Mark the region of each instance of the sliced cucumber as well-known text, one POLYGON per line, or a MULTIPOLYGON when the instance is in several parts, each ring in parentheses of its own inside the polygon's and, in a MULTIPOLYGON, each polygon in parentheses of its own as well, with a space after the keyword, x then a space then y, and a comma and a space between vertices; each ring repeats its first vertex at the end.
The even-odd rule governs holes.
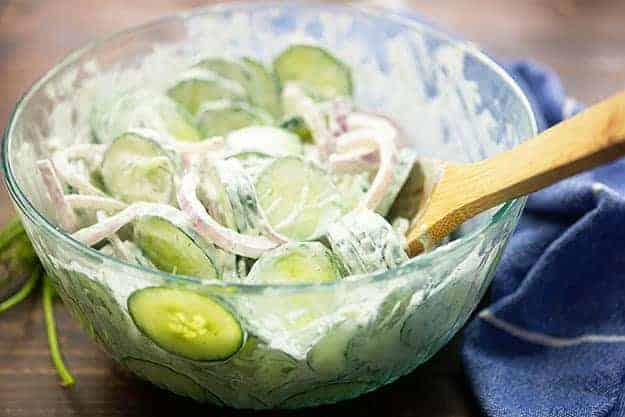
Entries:
POLYGON ((282 85, 289 81, 299 82, 323 99, 330 99, 339 96, 350 96, 352 92, 352 81, 350 68, 327 51, 319 47, 307 45, 294 45, 289 47, 274 60, 274 69, 282 85))
POLYGON ((198 67, 214 73, 223 78, 232 80, 240 85, 244 88, 250 83, 251 75, 246 67, 242 64, 233 60, 231 60, 220 58, 206 58, 194 66, 198 67))
POLYGON ((355 275, 391 269, 398 266, 408 260, 400 238, 396 234, 392 227, 383 217, 369 210, 354 210, 329 227, 327 236, 334 252, 345 265, 351 275, 355 275))
POLYGON ((349 343, 357 330, 358 326, 354 320, 347 320, 338 323, 331 327, 323 337, 318 341, 314 345, 307 355, 307 363, 310 368, 324 377, 331 377, 340 375, 346 370, 348 365, 346 356, 349 343))
POLYGON ((214 263, 214 249, 202 244, 200 238, 191 231, 183 228, 162 217, 152 216, 143 216, 134 223, 134 242, 140 247, 147 258, 159 269, 166 272, 195 277, 213 279, 219 279, 220 275, 214 263))
POLYGON ((301 142, 297 136, 285 130, 276 127, 264 126, 251 126, 231 132, 226 138, 226 144, 233 153, 250 152, 256 152, 278 157, 279 156, 299 155, 303 152, 301 142))
POLYGON ((283 384, 285 379, 287 379, 298 369, 298 363, 294 358, 279 350, 272 348, 256 337, 252 336, 246 340, 245 344, 237 354, 231 358, 231 368, 236 377, 254 385, 256 389, 265 392, 270 391, 283 384))
POLYGON ((260 212, 259 205, 253 183, 246 173, 241 163, 235 159, 219 160, 215 164, 217 174, 225 192, 227 198, 225 202, 229 205, 228 209, 233 215, 234 228, 239 232, 245 234, 255 235, 259 234, 263 220, 260 212))
POLYGON ((246 99, 246 94, 244 88, 239 84, 233 81, 218 76, 213 73, 196 71, 169 89, 167 93, 173 100, 177 102, 193 115, 197 113, 203 103, 214 101, 223 100, 241 101, 246 99))
POLYGON ((397 162, 394 169, 393 178, 392 182, 387 190, 383 199, 379 204, 375 211, 383 216, 386 216, 401 190, 409 177, 415 163, 417 155, 415 151, 409 148, 403 148, 399 153, 397 162))
POLYGON ((266 154, 258 152, 253 152, 243 152, 237 153, 229 157, 228 159, 234 159, 238 160, 249 177, 254 180, 257 178, 259 173, 270 163, 274 160, 274 158, 266 154))
POLYGON ((246 86, 251 104, 264 109, 270 113, 274 118, 278 119, 282 113, 281 105, 280 88, 279 82, 272 73, 268 71, 266 67, 261 63, 250 58, 244 58, 240 61, 250 75, 250 79, 246 86))
POLYGON ((235 354, 241 347, 244 341, 244 333, 239 322, 227 309, 214 299, 188 290, 166 287, 149 287, 134 292, 128 299, 128 309, 133 320, 139 329, 156 344, 167 351, 185 358, 200 361, 217 361, 224 360, 235 354))
POLYGON ((219 136, 225 135, 231 131, 249 126, 258 125, 269 125, 273 124, 273 120, 271 116, 263 110, 251 106, 246 103, 242 102, 219 101, 206 103, 200 107, 198 118, 198 125, 204 137, 219 136))
POLYGON ((371 184, 368 173, 361 173, 357 174, 343 174, 334 176, 335 183, 339 191, 343 197, 346 205, 349 209, 353 209, 357 207, 360 202, 365 195, 371 184))
POLYGON ((92 109, 90 116, 91 129, 97 141, 101 143, 109 143, 123 133, 136 128, 146 128, 165 133, 181 141, 197 141, 201 139, 201 135, 191 115, 183 108, 166 96, 150 90, 141 89, 109 97, 96 102, 92 109))
POLYGON ((188 376, 182 374, 167 366, 150 361, 129 357, 121 359, 121 364, 129 370, 141 378, 161 387, 180 395, 189 397, 199 401, 203 401, 208 400, 222 406, 223 404, 217 397, 208 392, 188 376))
POLYGON ((220 224, 231 229, 236 229, 236 222, 226 189, 219 175, 216 163, 209 163, 201 167, 200 172, 200 182, 198 190, 198 197, 211 216, 220 224))
POLYGON ((303 242, 283 245, 262 255, 253 266, 247 278, 247 282, 276 284, 323 283, 336 281, 342 278, 343 268, 337 258, 323 244, 316 242, 303 242))
POLYGON ((107 191, 115 197, 129 203, 141 201, 159 203, 168 203, 172 200, 174 192, 174 178, 175 168, 169 153, 155 141, 147 137, 135 133, 127 132, 116 138, 108 147, 103 158, 101 168, 102 178, 107 191))
POLYGON ((421 164, 417 163, 413 163, 409 172, 408 176, 395 199, 389 211, 389 217, 393 218, 398 217, 402 217, 408 219, 414 218, 419 207, 419 199, 423 189, 425 178, 421 164))
POLYGON ((370 384, 363 382, 333 382, 318 387, 307 390, 291 396, 278 406, 281 408, 295 408, 335 403, 335 402, 356 397, 362 394, 370 389, 370 384))
POLYGON ((203 167, 200 191, 200 199, 207 208, 212 217, 222 225, 242 233, 252 235, 258 235, 263 221, 259 208, 259 204, 253 184, 242 165, 237 159, 231 158, 224 160, 218 160, 203 167))
POLYGON ((313 141, 311 132, 303 118, 299 116, 293 116, 284 121, 280 126, 282 128, 295 134, 305 143, 312 143, 313 141))
POLYGON ((341 196, 327 173, 315 165, 296 157, 287 157, 277 159, 266 167, 260 174, 256 182, 256 188, 260 204, 266 215, 270 224, 279 232, 295 240, 314 240, 324 235, 329 225, 340 217, 345 211, 345 206, 341 196))
POLYGON ((278 118, 281 114, 281 105, 279 84, 276 78, 265 68, 263 64, 250 58, 243 58, 239 61, 228 60, 220 58, 211 58, 200 61, 196 66, 212 72, 223 78, 229 79, 238 83, 246 90, 247 97, 250 103, 254 106, 265 110, 273 117, 278 118))

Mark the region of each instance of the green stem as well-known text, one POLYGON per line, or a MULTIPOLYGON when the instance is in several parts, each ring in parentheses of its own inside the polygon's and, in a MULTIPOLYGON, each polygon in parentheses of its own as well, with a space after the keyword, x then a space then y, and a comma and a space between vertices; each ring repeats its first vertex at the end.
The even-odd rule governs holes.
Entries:
POLYGON ((0 232, 0 251, 4 249, 14 238, 25 232, 23 226, 19 217, 15 217, 7 222, 7 223, 0 232))
POLYGON ((53 310, 53 302, 54 290, 47 275, 44 275, 43 282, 43 306, 50 353, 51 357, 60 377, 62 386, 68 387, 74 384, 74 379, 70 372, 67 369, 64 363, 60 352, 57 338, 55 322, 53 310))
POLYGON ((7 310, 13 307, 28 297, 28 296, 36 286, 37 283, 40 277, 41 269, 37 267, 33 269, 33 271, 30 277, 24 284, 19 291, 4 301, 0 303, 0 314, 7 310))

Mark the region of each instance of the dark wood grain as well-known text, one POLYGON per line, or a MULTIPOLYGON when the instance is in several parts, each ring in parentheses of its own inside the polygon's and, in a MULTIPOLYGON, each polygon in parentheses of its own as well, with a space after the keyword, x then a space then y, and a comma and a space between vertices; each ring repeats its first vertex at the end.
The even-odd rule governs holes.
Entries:
MULTIPOLYGON (((564 85, 574 95, 589 103, 625 87, 625 2, 602 0, 585 1, 565 0, 526 1, 510 0, 410 0, 406 1, 381 1, 377 4, 411 7, 431 19, 475 41, 501 57, 532 57, 553 66, 562 76, 564 85)), ((77 379, 77 385, 71 389, 61 388, 48 356, 41 309, 37 296, 0 317, 0 417, 72 416, 245 415, 249 413, 217 409, 182 399, 137 380, 117 367, 80 329, 61 304, 57 305, 60 339, 67 362, 77 379)), ((0 0, 0 124, 4 125, 14 103, 23 92, 57 60, 73 49, 94 38, 128 26, 144 22, 166 13, 209 3, 198 0, 102 0, 98 1, 32 0, 0 0)), ((291 413, 261 413, 261 415, 329 415, 340 414, 362 416, 376 415, 401 416, 466 417, 479 415, 463 374, 456 340, 424 366, 389 386, 359 399, 330 407, 291 413)), ((0 225, 10 216, 11 208, 5 193, 0 196, 0 225)))

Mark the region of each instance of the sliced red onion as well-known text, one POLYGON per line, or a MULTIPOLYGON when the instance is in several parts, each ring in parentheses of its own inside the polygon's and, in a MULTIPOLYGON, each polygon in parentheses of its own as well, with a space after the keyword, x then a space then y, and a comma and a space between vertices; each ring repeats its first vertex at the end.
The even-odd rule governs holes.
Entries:
POLYGON ((374 211, 383 199, 388 188, 391 184, 393 180, 393 170, 397 155, 397 149, 395 145, 395 137, 396 131, 393 129, 383 129, 359 128, 361 129, 352 130, 342 135, 337 138, 337 152, 346 152, 357 147, 376 146, 379 154, 379 167, 371 186, 365 195, 359 206, 374 211))
POLYGON ((399 128, 394 121, 385 116, 366 112, 359 111, 357 112, 353 112, 347 115, 345 119, 345 123, 348 131, 361 128, 370 128, 377 129, 384 132, 388 135, 397 139, 399 128))
MULTIPOLYGON (((126 261, 131 261, 133 258, 133 256, 125 245, 117 235, 115 232, 107 237, 116 255, 122 259, 126 261)), ((98 222, 104 221, 108 216, 102 211, 97 211, 96 216, 98 222)))
MULTIPOLYGON (((55 153, 52 158, 54 165, 59 172, 60 176, 64 183, 72 187, 82 194, 104 196, 105 194, 91 183, 87 175, 79 172, 70 163, 69 152, 61 151, 55 153)), ((82 158, 74 158, 78 160, 82 158)))
POLYGON ((193 173, 188 173, 182 179, 180 188, 178 194, 178 202, 181 210, 189 216, 193 227, 199 234, 221 248, 239 255, 251 258, 258 258, 265 252, 279 246, 277 243, 263 236, 251 236, 240 234, 217 223, 208 213, 197 197, 196 192, 198 184, 198 177, 193 173))
POLYGON ((371 171, 377 169, 379 162, 379 153, 376 149, 372 150, 366 149, 358 149, 353 151, 340 154, 331 154, 328 160, 328 167, 331 172, 336 173, 343 173, 356 174, 365 171, 371 171))
POLYGON ((349 129, 347 122, 347 116, 353 112, 353 106, 351 102, 340 98, 333 100, 329 103, 330 107, 328 110, 328 121, 332 135, 336 137, 348 131, 349 129))
POLYGON ((62 227, 69 232, 73 232, 78 227, 78 220, 74 211, 70 204, 66 200, 61 183, 56 174, 55 169, 52 163, 49 159, 37 161, 36 165, 40 173, 50 199, 56 211, 62 227))
POLYGON ((134 220, 141 212, 142 203, 138 203, 129 206, 125 209, 116 214, 90 226, 79 230, 72 234, 72 237, 77 240, 86 245, 91 246, 108 237, 115 233, 124 226, 134 220))
POLYGON ((128 205, 125 203, 116 199, 109 197, 91 195, 71 194, 65 196, 65 198, 72 208, 77 209, 100 210, 107 212, 113 212, 125 209, 128 205))

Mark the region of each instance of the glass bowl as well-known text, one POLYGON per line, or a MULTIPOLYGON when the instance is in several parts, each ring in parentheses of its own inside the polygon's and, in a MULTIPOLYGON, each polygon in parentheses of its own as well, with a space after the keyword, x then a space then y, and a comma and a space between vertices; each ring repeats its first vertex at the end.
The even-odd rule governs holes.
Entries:
POLYGON ((49 142, 66 143, 89 137, 88 118, 90 104, 97 91, 113 86, 163 82, 192 61, 211 55, 252 56, 267 62, 289 44, 306 41, 326 47, 353 67, 356 104, 394 117, 420 155, 458 161, 475 161, 507 149, 536 133, 536 126, 529 104, 519 88, 503 70, 471 44, 453 39, 427 26, 388 11, 347 6, 231 3, 171 16, 114 35, 72 53, 40 79, 17 104, 5 133, 2 155, 6 184, 32 242, 62 299, 87 330, 111 356, 139 376, 176 393, 203 401, 240 408, 295 408, 339 401, 369 392, 411 371, 438 351, 465 322, 487 288, 504 247, 524 206, 524 199, 517 199, 473 219, 459 229, 456 239, 393 270, 322 285, 235 285, 217 281, 200 284, 195 280, 129 265, 78 243, 61 230, 33 163, 47 155, 49 142), (246 333, 244 346, 227 360, 206 362, 189 359, 162 349, 136 327, 128 313, 127 298, 136 290, 152 286, 180 286, 218 300, 233 313, 246 333))

